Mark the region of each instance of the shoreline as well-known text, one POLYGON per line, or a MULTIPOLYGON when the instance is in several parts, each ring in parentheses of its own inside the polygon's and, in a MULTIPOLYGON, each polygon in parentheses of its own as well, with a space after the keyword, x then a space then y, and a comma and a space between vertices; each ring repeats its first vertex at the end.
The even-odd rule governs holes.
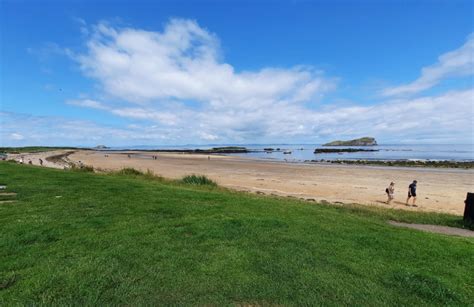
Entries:
MULTIPOLYGON (((252 159, 260 161, 275 161, 289 163, 324 164, 351 165, 359 165, 393 167, 459 169, 474 169, 474 159, 418 158, 354 158, 349 156, 324 158, 317 159, 317 153, 314 158, 303 158, 300 156, 293 159, 292 150, 297 152, 302 150, 309 151, 313 150, 300 148, 298 149, 251 148, 236 146, 210 147, 206 149, 200 148, 193 148, 142 149, 88 148, 74 147, 50 147, 32 146, 30 147, 0 147, 0 154, 8 156, 12 156, 38 154, 44 152, 69 150, 76 151, 86 151, 108 153, 165 153, 176 154, 207 155, 224 155, 246 159, 252 159), (255 154, 267 153, 269 154, 273 153, 280 154, 288 151, 291 153, 282 157, 256 156, 255 154), (28 151, 28 149, 40 149, 37 151, 28 151)), ((321 149, 317 148, 314 150, 344 151, 341 155, 354 152, 377 151, 393 151, 389 149, 369 149, 355 148, 321 149)))
POLYGON ((425 211, 463 215, 465 194, 474 191, 474 169, 449 168, 409 167, 347 164, 286 162, 285 161, 217 154, 175 153, 132 151, 111 152, 87 150, 76 150, 54 165, 46 158, 63 154, 71 151, 69 150, 29 154, 22 154, 25 158, 25 164, 30 158, 33 164, 38 165, 38 158, 42 158, 48 167, 69 168, 71 163, 90 166, 99 171, 114 171, 129 167, 145 172, 149 170, 156 175, 171 179, 178 179, 191 174, 204 175, 217 182, 220 186, 235 190, 253 193, 296 198, 322 203, 345 204, 358 204, 416 211, 425 211), (415 179, 419 182, 419 195, 416 208, 405 206, 408 183, 415 179), (385 187, 392 181, 396 182, 395 201, 390 205, 386 205, 385 187))
POLYGON ((70 161, 80 161, 95 168, 110 170, 117 170, 127 167, 132 167, 145 172, 150 169, 154 174, 171 179, 178 179, 191 174, 204 175, 215 181, 221 186, 240 191, 261 194, 300 198, 311 201, 348 204, 353 203, 409 210, 438 212, 462 215, 466 193, 474 190, 474 171, 462 169, 412 168, 355 165, 346 165, 297 163, 249 158, 244 158, 239 156, 165 153, 149 152, 137 152, 138 156, 128 158, 126 154, 85 151, 78 151, 69 156, 70 161), (408 185, 415 179, 419 182, 418 208, 405 206, 408 185), (392 181, 396 182, 395 201, 390 205, 385 204, 386 199, 385 188, 392 181))

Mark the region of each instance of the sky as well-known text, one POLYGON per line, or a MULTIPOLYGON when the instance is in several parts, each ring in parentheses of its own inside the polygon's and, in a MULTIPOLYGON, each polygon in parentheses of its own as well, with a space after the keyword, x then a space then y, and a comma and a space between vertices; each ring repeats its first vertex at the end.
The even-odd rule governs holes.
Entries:
POLYGON ((319 144, 327 141, 372 136, 381 144, 474 144, 474 1, 328 1, 38 1, 0 0, 0 146, 52 145, 59 146, 94 146, 100 144, 111 146, 210 144, 319 144))

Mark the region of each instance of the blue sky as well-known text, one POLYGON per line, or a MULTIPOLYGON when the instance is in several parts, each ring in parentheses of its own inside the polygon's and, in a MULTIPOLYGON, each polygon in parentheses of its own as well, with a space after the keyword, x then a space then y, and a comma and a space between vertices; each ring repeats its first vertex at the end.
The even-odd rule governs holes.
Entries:
POLYGON ((231 143, 319 143, 334 139, 374 136, 382 143, 474 143, 473 129, 474 3, 470 1, 152 1, 2 1, 0 13, 1 43, 1 145, 137 145, 231 143))

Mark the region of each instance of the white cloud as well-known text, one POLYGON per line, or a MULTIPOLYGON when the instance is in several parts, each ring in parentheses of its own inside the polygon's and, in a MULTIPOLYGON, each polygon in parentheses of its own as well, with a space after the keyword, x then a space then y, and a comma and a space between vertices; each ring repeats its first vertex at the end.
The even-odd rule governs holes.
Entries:
POLYGON ((150 143, 176 143, 174 137, 177 133, 171 133, 158 127, 145 127, 141 126, 129 127, 127 129, 97 124, 91 121, 81 120, 72 120, 61 117, 43 116, 36 116, 32 115, 7 112, 0 112, 0 121, 2 124, 0 127, 0 146, 50 145, 89 146, 94 146, 98 144, 117 145, 138 145, 150 143))
POLYGON ((438 84, 443 79, 453 77, 457 77, 470 76, 474 75, 474 32, 468 38, 466 43, 461 47, 453 51, 444 54, 439 57, 438 62, 430 66, 422 68, 421 76, 416 80, 408 84, 389 88, 382 91, 383 96, 393 96, 411 94, 415 94, 432 87, 438 84))
POLYGON ((17 141, 25 139, 24 138, 24 136, 18 133, 11 133, 9 136, 10 139, 13 140, 17 141))
POLYGON ((210 134, 203 132, 202 131, 199 135, 202 140, 213 141, 215 141, 219 139, 219 137, 215 135, 210 134))
POLYGON ((324 79, 319 72, 309 67, 297 66, 289 69, 265 68, 258 71, 236 72, 233 66, 219 60, 219 42, 215 35, 202 28, 195 22, 190 20, 172 19, 162 32, 152 32, 129 28, 116 29, 101 23, 95 27, 94 33, 87 42, 88 53, 75 56, 86 74, 98 80, 108 95, 129 101, 139 103, 166 99, 191 100, 222 107, 237 105, 253 107, 256 101, 272 101, 284 99, 291 101, 306 101, 316 94, 320 94, 335 88, 335 80, 324 79))
POLYGON ((94 100, 88 99, 83 99, 81 100, 70 100, 66 101, 67 104, 72 105, 90 108, 103 110, 107 110, 109 108, 100 102, 94 100))
MULTIPOLYGON (((400 99, 371 106, 352 106, 338 107, 323 111, 311 111, 299 105, 290 105, 247 113, 243 111, 237 112, 233 110, 223 111, 187 110, 175 114, 177 125, 163 125, 160 119, 151 118, 144 121, 128 125, 124 128, 101 125, 90 121, 65 119, 60 117, 46 117, 4 112, 0 112, 0 146, 49 145, 94 146, 102 143, 111 146, 153 144, 197 144, 213 142, 226 143, 230 140, 235 143, 273 143, 322 142, 336 138, 349 138, 367 135, 375 136, 381 143, 400 142, 433 143, 474 143, 474 136, 472 120, 474 116, 474 89, 470 90, 449 92, 439 96, 413 99, 400 99)), ((134 119, 141 120, 138 110, 124 115, 134 119)), ((147 110, 142 110, 145 115, 147 110)))
POLYGON ((442 142, 474 143, 472 118, 474 117, 474 89, 461 91, 453 91, 437 96, 412 99, 397 99, 370 106, 351 106, 337 107, 326 110, 310 110, 301 105, 281 104, 271 108, 249 111, 245 109, 217 109, 208 108, 196 110, 184 107, 167 111, 155 111, 149 107, 144 108, 140 107, 116 109, 110 109, 109 111, 120 116, 150 122, 146 127, 159 128, 161 132, 174 137, 178 144, 197 143, 204 141, 241 142, 316 142, 338 137, 357 137, 365 135, 372 135, 383 141, 402 142, 406 139, 415 139, 422 143, 425 138, 436 139, 442 142))
MULTIPOLYGON (((473 143, 474 89, 469 89, 416 98, 402 98, 386 100, 371 106, 353 105, 319 107, 315 102, 329 91, 335 89, 337 81, 310 67, 298 66, 286 69, 266 67, 256 71, 236 71, 232 65, 222 61, 217 37, 193 21, 173 19, 161 33, 128 28, 122 29, 103 24, 95 26, 87 41, 87 53, 74 55, 85 74, 97 80, 102 91, 97 95, 100 99, 84 99, 67 101, 72 105, 103 110, 131 121, 126 129, 94 128, 101 131, 90 135, 106 135, 130 144, 137 141, 154 144, 198 144, 212 141, 226 143, 320 142, 336 138, 347 138, 373 135, 383 142, 426 141, 473 143)), ((421 77, 411 84, 386 90, 385 94, 389 96, 419 92, 437 84, 441 79, 451 76, 464 76, 472 73, 472 51, 474 39, 472 35, 463 47, 441 56, 438 63, 424 69, 421 77)))

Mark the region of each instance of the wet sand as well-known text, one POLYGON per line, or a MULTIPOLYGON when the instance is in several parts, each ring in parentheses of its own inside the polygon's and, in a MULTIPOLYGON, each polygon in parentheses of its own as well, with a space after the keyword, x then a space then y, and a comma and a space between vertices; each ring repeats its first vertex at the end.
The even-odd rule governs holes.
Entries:
POLYGON ((466 192, 474 192, 474 170, 383 167, 330 165, 277 162, 229 156, 169 153, 135 152, 129 159, 125 153, 108 153, 92 151, 79 151, 69 156, 70 161, 79 161, 103 170, 116 170, 126 167, 132 167, 143 171, 150 170, 157 175, 169 178, 179 178, 191 174, 203 174, 216 181, 219 185, 237 190, 272 195, 289 196, 311 200, 346 203, 354 203, 410 210, 441 212, 463 215, 466 192), (408 186, 414 179, 418 180, 417 201, 418 208, 405 207, 408 186), (395 198, 391 205, 385 204, 386 198, 385 189, 391 181, 395 182, 395 198), (158 156, 155 161, 151 156, 158 156))

